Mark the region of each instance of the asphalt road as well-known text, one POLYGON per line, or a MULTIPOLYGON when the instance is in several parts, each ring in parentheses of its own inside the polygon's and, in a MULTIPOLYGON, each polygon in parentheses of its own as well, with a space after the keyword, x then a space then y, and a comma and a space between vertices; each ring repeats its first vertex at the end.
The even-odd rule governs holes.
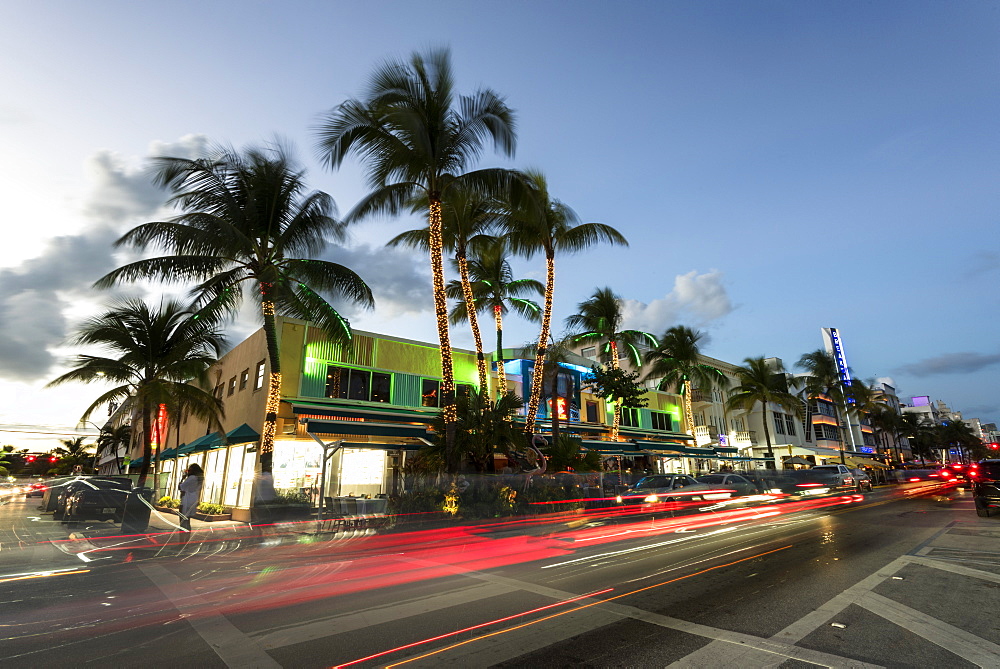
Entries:
MULTIPOLYGON (((45 569, 29 564, 0 576, 0 640, 5 666, 195 666, 199 667, 442 666, 638 666, 719 667, 898 666, 931 667, 1000 666, 1000 630, 995 612, 1000 593, 1000 518, 978 519, 965 492, 955 490, 945 497, 907 497, 891 488, 811 510, 785 506, 709 511, 682 519, 654 513, 612 524, 582 517, 545 525, 438 529, 378 535, 356 532, 323 538, 301 533, 296 543, 242 545, 230 540, 187 543, 162 540, 156 550, 94 551, 81 558, 50 541, 45 569)), ((16 519, 13 504, 0 509, 2 526, 41 522, 16 519)))

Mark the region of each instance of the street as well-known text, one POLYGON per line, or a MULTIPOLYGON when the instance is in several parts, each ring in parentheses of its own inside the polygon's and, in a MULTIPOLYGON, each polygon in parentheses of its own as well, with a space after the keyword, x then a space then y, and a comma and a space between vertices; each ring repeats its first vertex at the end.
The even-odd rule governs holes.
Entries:
POLYGON ((0 612, 5 666, 43 667, 101 663, 112 666, 285 667, 358 666, 607 666, 752 667, 863 666, 970 667, 1000 665, 1000 633, 995 612, 1000 593, 1000 519, 976 517, 967 492, 952 488, 946 495, 908 496, 895 488, 884 488, 827 506, 775 507, 707 512, 678 519, 651 514, 613 522, 581 518, 541 524, 435 528, 392 533, 344 532, 333 535, 300 534, 295 542, 163 541, 157 550, 93 551, 82 560, 60 545, 68 533, 48 517, 30 521, 37 500, 15 500, 0 509, 6 540, 22 543, 1 545, 4 592, 0 612))

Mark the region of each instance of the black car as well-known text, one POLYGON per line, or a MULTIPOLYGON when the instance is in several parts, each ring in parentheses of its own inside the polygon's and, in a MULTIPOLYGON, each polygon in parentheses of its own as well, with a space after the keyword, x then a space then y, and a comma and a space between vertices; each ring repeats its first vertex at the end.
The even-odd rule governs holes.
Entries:
POLYGON ((815 467, 810 469, 796 470, 785 470, 774 480, 767 483, 773 487, 768 492, 797 496, 805 496, 824 495, 841 490, 847 485, 854 486, 852 477, 849 483, 845 484, 844 474, 837 468, 815 467))
POLYGON ((120 520, 123 515, 126 499, 133 486, 131 479, 121 477, 88 477, 67 483, 60 491, 53 517, 64 522, 72 522, 89 519, 105 520, 110 519, 120 520))
POLYGON ((981 517, 989 517, 991 508, 1000 507, 1000 458, 980 461, 977 466, 970 466, 967 475, 972 482, 972 492, 977 515, 981 517))

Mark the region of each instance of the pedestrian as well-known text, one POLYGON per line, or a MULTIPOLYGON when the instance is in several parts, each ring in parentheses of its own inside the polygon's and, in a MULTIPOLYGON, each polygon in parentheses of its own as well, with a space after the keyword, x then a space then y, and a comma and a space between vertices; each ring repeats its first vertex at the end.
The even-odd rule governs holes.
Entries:
POLYGON ((179 486, 181 497, 181 525, 183 529, 191 531, 191 517, 198 507, 204 479, 202 468, 197 463, 193 463, 186 469, 184 477, 179 486))

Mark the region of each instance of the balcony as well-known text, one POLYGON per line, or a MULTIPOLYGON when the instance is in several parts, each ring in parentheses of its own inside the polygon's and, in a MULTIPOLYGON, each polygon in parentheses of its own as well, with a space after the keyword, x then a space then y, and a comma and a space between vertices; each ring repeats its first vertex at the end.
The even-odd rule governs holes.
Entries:
POLYGON ((756 443, 756 435, 755 431, 738 431, 732 434, 732 446, 739 448, 748 448, 752 446, 756 443))
POLYGON ((691 392, 691 403, 711 403, 714 401, 711 392, 699 389, 693 389, 691 392))
POLYGON ((694 432, 696 446, 701 446, 712 443, 718 443, 718 428, 714 426, 696 426, 694 432))

